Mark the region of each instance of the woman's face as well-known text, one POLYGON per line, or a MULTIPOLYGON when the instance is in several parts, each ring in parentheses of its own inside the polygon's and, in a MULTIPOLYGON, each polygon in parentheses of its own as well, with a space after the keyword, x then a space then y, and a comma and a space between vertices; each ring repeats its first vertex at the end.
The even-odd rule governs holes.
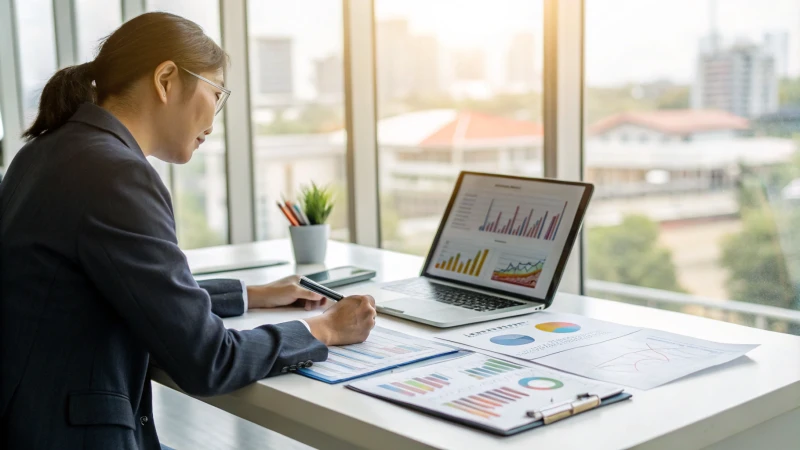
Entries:
MULTIPOLYGON (((159 150, 154 156, 166 161, 181 164, 188 162, 194 153, 203 143, 208 135, 212 132, 217 100, 223 94, 217 87, 184 71, 177 79, 175 84, 166 93, 168 99, 157 121, 160 137, 158 146, 159 150), (185 80, 192 80, 186 84, 185 80)), ((224 86, 223 72, 221 70, 198 73, 203 77, 219 85, 224 86)))

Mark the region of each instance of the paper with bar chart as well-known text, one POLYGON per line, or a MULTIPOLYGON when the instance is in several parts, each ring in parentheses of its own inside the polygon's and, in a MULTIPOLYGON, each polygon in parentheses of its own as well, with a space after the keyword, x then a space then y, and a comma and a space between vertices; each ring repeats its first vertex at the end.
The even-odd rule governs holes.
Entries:
POLYGON ((438 339, 451 341, 477 348, 528 360, 534 360, 554 353, 563 352, 574 348, 587 346, 618 338, 637 332, 641 329, 564 313, 539 312, 524 318, 515 318, 463 327, 437 335, 438 339))
POLYGON ((620 391, 618 387, 588 380, 544 368, 519 364, 479 354, 473 354, 466 357, 355 382, 349 388, 398 403, 405 404, 464 422, 473 423, 485 428, 508 431, 537 421, 526 416, 526 411, 547 408, 575 400, 578 393, 592 393, 604 398, 611 393, 620 391))
POLYGON ((646 390, 662 385, 700 370, 721 364, 736 359, 759 345, 725 344, 708 341, 656 330, 645 329, 624 337, 588 347, 579 348, 537 359, 537 363, 594 379, 620 384, 646 390))
POLYGON ((311 368, 298 369, 298 373, 328 383, 336 383, 351 380, 359 377, 434 357, 455 353, 458 349, 432 341, 411 336, 397 331, 377 327, 372 330, 368 339, 363 343, 345 346, 334 346, 330 347, 327 361, 315 363, 311 368))

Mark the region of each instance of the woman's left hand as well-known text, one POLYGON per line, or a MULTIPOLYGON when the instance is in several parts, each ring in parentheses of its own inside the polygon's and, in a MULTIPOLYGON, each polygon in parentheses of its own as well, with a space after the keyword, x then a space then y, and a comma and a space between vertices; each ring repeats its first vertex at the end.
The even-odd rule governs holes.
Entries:
POLYGON ((325 297, 301 287, 299 284, 300 276, 293 275, 265 285, 247 287, 248 297, 248 305, 250 309, 257 308, 272 308, 286 306, 290 305, 295 306, 302 307, 306 310, 312 310, 325 305, 327 301, 325 297))

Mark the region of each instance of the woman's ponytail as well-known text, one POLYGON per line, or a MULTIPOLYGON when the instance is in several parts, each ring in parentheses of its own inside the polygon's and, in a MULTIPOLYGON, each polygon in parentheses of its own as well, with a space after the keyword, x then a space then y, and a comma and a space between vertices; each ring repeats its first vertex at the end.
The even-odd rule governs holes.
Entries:
POLYGON ((75 113, 81 104, 85 102, 96 102, 96 90, 93 84, 94 76, 93 63, 90 62, 61 69, 53 75, 42 90, 37 117, 35 121, 23 134, 24 140, 29 140, 56 129, 67 122, 71 116, 75 113))

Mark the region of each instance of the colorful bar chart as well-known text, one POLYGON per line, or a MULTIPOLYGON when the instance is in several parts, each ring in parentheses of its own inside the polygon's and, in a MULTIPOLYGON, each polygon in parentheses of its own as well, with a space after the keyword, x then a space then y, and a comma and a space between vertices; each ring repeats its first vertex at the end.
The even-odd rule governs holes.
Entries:
POLYGON ((506 215, 504 221, 504 210, 495 205, 496 199, 492 199, 490 203, 483 222, 477 231, 551 241, 556 239, 564 213, 566 209, 568 202, 561 204, 560 212, 550 213, 555 210, 551 206, 530 207, 524 215, 525 209, 519 204, 513 207, 513 213, 506 215))
POLYGON ((379 387, 405 396, 412 397, 419 395, 425 395, 450 385, 450 378, 437 373, 432 373, 428 375, 416 377, 407 380, 378 385, 379 387))
POLYGON ((447 241, 439 260, 435 265, 435 268, 447 271, 475 277, 479 277, 490 249, 481 249, 474 252, 474 256, 461 256, 464 255, 473 255, 473 252, 465 249, 460 249, 458 245, 452 243, 447 241))
POLYGON ((480 380, 507 372, 521 369, 524 367, 498 359, 490 358, 484 362, 482 366, 463 370, 462 372, 476 379, 480 380))
POLYGON ((502 386, 495 389, 491 389, 483 392, 455 399, 443 404, 445 406, 463 411, 473 415, 488 419, 494 417, 500 417, 499 411, 494 411, 501 409, 507 405, 530 396, 520 390, 502 386))

